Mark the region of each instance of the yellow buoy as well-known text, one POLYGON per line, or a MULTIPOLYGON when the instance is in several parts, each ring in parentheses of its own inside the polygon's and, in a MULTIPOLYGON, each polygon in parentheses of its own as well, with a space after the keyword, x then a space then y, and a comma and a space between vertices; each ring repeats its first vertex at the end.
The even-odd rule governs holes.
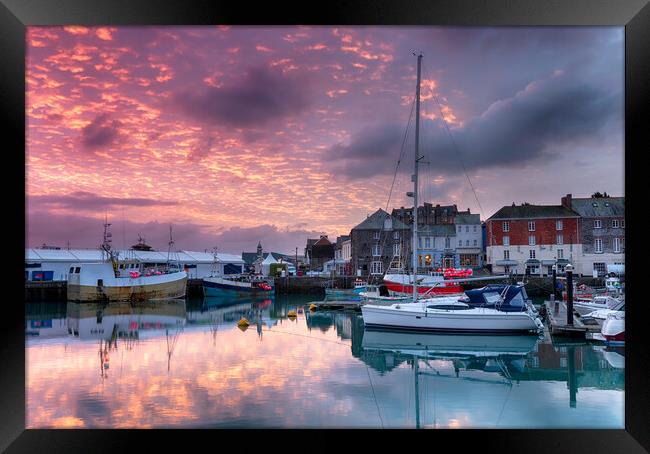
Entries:
POLYGON ((297 314, 295 310, 290 310, 287 315, 289 317, 293 317, 293 318, 297 317, 297 314))
POLYGON ((239 321, 238 323, 238 327, 248 327, 250 323, 249 322, 246 318, 242 317, 239 321))
POLYGON ((312 303, 309 308, 310 311, 316 311, 318 307, 318 306, 312 303))

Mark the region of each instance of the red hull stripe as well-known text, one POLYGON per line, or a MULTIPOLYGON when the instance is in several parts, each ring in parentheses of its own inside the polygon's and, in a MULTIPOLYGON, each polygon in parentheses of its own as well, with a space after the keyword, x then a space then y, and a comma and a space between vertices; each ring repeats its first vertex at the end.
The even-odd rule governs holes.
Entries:
MULTIPOLYGON (((459 285, 447 285, 443 287, 434 287, 430 294, 450 294, 463 293, 463 288, 459 285)), ((391 291, 402 293, 412 294, 414 288, 410 285, 405 285, 396 283, 384 282, 390 292, 391 291)), ((432 288, 430 287, 423 286, 418 288, 418 293, 422 294, 427 292, 432 288)))

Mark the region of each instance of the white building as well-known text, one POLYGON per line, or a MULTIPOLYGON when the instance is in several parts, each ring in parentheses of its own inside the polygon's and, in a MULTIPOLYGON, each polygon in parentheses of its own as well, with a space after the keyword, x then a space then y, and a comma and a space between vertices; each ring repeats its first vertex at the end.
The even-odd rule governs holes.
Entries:
MULTIPOLYGON (((25 256, 25 281, 51 280, 60 281, 67 281, 71 269, 82 263, 96 263, 102 261, 102 251, 95 249, 39 249, 27 248, 25 256)), ((177 263, 188 272, 188 279, 199 279, 211 275, 214 271, 218 274, 237 274, 242 272, 244 262, 240 256, 218 252, 216 264, 212 253, 189 251, 179 251, 170 253, 169 260, 173 263, 177 263)), ((119 259, 128 258, 147 266, 165 265, 168 261, 168 252, 158 251, 121 250, 117 251, 119 259)))
POLYGON ((474 268, 483 266, 482 259, 482 231, 480 219, 480 214, 458 213, 455 218, 456 235, 454 244, 458 258, 458 265, 461 267, 472 267, 474 268))

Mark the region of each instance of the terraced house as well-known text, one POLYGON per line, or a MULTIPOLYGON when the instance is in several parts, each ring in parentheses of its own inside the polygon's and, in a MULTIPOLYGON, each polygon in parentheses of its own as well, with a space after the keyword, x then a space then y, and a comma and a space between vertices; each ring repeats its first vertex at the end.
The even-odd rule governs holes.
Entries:
POLYGON ((561 199, 563 206, 576 212, 580 215, 580 235, 582 242, 582 249, 579 260, 574 264, 580 268, 577 272, 581 274, 601 277, 606 274, 608 265, 621 265, 625 263, 625 197, 610 197, 596 192, 595 197, 583 198, 573 198, 570 193, 561 199))
POLYGON ((394 259, 401 257, 405 265, 409 265, 411 234, 410 227, 382 209, 379 209, 362 222, 353 228, 350 233, 351 251, 351 256, 353 271, 357 276, 381 278, 394 259))
MULTIPOLYGON (((513 202, 512 206, 504 206, 486 221, 487 260, 492 266, 493 272, 502 273, 545 275, 552 274, 552 265, 556 265, 561 273, 569 261, 574 267, 578 266, 582 251, 580 228, 580 215, 575 211, 563 205, 533 205, 529 204, 515 205, 513 202)), ((575 273, 582 272, 577 267, 575 273)))

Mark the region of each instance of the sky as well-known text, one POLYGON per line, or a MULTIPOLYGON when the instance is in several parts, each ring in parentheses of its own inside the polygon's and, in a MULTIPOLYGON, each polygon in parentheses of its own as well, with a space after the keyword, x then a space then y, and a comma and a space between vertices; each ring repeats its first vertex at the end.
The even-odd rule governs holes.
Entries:
POLYGON ((586 197, 597 191, 624 196, 624 29, 620 27, 291 27, 197 26, 62 27, 28 27, 26 66, 26 246, 96 247, 101 243, 105 215, 111 224, 115 247, 129 247, 141 236, 156 249, 167 250, 170 224, 178 250, 254 251, 259 240, 266 251, 303 254, 307 237, 344 235, 374 211, 412 205, 410 177, 414 170, 414 106, 417 53, 422 53, 419 186, 420 202, 454 204, 486 219, 503 206, 514 203, 559 204, 561 196, 586 197))

